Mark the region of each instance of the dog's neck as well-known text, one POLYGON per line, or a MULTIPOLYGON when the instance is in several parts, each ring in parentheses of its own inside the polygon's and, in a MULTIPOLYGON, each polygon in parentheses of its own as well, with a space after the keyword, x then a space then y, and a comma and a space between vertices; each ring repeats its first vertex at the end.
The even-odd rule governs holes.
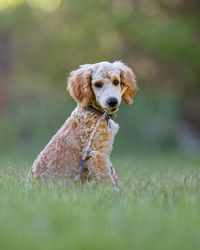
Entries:
MULTIPOLYGON (((102 111, 96 108, 91 105, 90 105, 86 108, 84 109, 90 112, 93 112, 94 113, 102 116, 103 115, 105 111, 102 112, 102 111)), ((108 114, 106 118, 107 122, 108 121, 112 118, 112 114, 108 114)))

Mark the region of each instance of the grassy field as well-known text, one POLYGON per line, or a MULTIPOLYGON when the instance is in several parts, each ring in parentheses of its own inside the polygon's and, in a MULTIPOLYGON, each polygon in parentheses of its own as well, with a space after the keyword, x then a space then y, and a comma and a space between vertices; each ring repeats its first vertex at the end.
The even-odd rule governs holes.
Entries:
POLYGON ((83 186, 74 184, 68 181, 59 182, 55 185, 50 181, 46 184, 42 183, 32 186, 25 186, 26 175, 31 165, 31 160, 13 160, 1 159, 0 168, 0 250, 46 249, 94 249, 151 249, 156 250, 187 249, 200 249, 200 157, 164 156, 139 156, 134 157, 114 158, 113 160, 123 184, 122 192, 117 196, 111 185, 103 183, 96 187, 92 182, 83 186))

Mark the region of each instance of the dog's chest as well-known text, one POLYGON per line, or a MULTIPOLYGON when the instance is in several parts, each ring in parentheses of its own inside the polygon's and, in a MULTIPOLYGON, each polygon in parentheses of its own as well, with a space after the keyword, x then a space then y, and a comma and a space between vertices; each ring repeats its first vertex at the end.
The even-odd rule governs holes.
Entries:
POLYGON ((108 121, 107 122, 107 128, 109 137, 109 141, 112 145, 115 136, 117 133, 119 129, 119 125, 116 123, 111 119, 108 121))

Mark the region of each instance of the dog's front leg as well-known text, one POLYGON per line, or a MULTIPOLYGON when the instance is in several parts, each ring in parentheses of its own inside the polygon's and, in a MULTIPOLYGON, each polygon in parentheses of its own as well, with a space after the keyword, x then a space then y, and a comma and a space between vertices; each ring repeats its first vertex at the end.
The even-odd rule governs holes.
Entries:
POLYGON ((96 151, 91 151, 89 160, 87 162, 87 168, 90 176, 97 180, 103 179, 105 180, 109 178, 110 178, 111 181, 113 185, 117 186, 119 189, 121 186, 121 184, 117 175, 116 174, 115 170, 112 166, 112 164, 110 161, 109 156, 103 153, 96 151))

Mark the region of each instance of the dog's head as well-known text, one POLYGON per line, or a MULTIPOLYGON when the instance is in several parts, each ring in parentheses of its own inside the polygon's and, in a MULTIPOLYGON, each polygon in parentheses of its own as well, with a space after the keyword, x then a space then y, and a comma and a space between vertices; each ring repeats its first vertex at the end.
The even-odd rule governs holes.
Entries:
POLYGON ((85 109, 89 104, 102 111, 103 111, 109 108, 111 111, 111 113, 115 113, 120 105, 122 97, 126 104, 130 105, 134 102, 132 99, 138 89, 135 80, 135 76, 132 70, 127 66, 119 61, 112 63, 106 62, 102 62, 94 64, 88 64, 82 65, 76 70, 71 72, 68 81, 68 86, 67 88, 71 96, 85 109))

